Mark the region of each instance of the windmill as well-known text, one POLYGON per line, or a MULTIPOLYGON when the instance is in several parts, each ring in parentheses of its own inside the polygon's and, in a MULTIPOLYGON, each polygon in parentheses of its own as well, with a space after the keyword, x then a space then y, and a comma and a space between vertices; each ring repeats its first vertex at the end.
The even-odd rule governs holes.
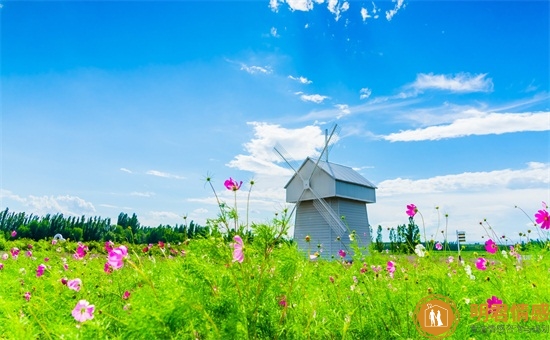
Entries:
POLYGON ((366 204, 376 202, 375 192, 376 187, 352 168, 337 164, 328 162, 328 152, 331 142, 339 126, 335 125, 329 135, 326 131, 325 144, 317 160, 308 156, 296 170, 284 155, 284 150, 280 145, 274 149, 295 173, 285 186, 286 192, 286 202, 295 204, 291 214, 295 214, 294 239, 301 250, 312 253, 319 251, 317 246, 321 245, 323 258, 337 257, 340 250, 351 251, 350 244, 350 234, 354 231, 360 246, 368 246, 371 239, 366 204), (309 242, 305 239, 309 235, 309 242))

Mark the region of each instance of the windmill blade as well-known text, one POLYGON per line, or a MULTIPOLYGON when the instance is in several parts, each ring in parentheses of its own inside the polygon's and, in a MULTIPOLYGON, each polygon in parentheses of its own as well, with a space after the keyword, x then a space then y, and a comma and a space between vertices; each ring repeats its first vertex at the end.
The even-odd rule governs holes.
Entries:
POLYGON ((310 188, 311 193, 316 197, 313 201, 313 204, 322 215, 325 214, 329 219, 325 219, 329 225, 334 228, 339 227, 343 233, 346 231, 346 227, 341 220, 334 211, 323 198, 318 195, 313 188, 310 188))
POLYGON ((288 153, 283 147, 283 146, 278 143, 277 143, 275 147, 274 146, 274 151, 280 156, 287 165, 289 167, 293 170, 296 175, 297 175, 303 180, 302 176, 301 176, 288 159, 289 158, 290 158, 288 153), (286 154, 286 158, 285 156, 286 154))
POLYGON ((335 133, 338 128, 338 126, 336 123, 333 127, 331 132, 327 139, 326 139, 324 148, 323 149, 316 162, 315 161, 315 165, 308 178, 308 182, 311 179, 318 167, 318 165, 324 154, 326 152, 331 140, 335 133))
POLYGON ((344 234, 344 230, 342 230, 342 226, 341 226, 337 223, 334 222, 334 217, 330 214, 331 209, 330 208, 328 209, 325 207, 326 201, 323 204, 321 200, 314 199, 316 200, 313 200, 313 204, 318 211, 319 213, 325 220, 329 225, 336 235, 342 238, 344 234))

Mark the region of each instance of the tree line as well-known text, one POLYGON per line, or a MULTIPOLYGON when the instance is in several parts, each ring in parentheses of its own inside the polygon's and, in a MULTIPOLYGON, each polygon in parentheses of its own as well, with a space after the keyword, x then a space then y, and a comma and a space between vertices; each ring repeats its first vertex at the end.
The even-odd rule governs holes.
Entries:
POLYGON ((65 216, 60 213, 40 216, 23 212, 15 213, 7 208, 0 213, 0 230, 6 239, 10 239, 13 231, 17 233, 16 238, 28 238, 37 241, 43 239, 53 238, 55 234, 60 234, 66 239, 85 242, 94 241, 100 241, 127 242, 137 244, 143 244, 156 243, 160 241, 173 243, 199 237, 205 237, 211 234, 211 227, 198 225, 192 221, 183 224, 169 225, 160 225, 156 227, 141 226, 135 213, 130 216, 122 211, 118 216, 116 224, 111 223, 111 219, 97 216, 92 217, 80 216, 65 216))

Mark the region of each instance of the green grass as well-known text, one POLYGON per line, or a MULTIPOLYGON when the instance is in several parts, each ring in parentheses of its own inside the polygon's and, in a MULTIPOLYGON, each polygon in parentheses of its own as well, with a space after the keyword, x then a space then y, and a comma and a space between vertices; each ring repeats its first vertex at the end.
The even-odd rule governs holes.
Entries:
MULTIPOLYGON (((531 258, 520 263, 514 256, 503 257, 500 249, 496 254, 463 252, 464 263, 471 266, 475 281, 468 277, 456 254, 431 251, 429 257, 384 254, 356 255, 350 265, 337 261, 309 261, 290 243, 246 242, 244 263, 232 262, 232 246, 220 237, 206 239, 196 239, 180 245, 171 245, 176 255, 166 248, 163 253, 157 245, 148 253, 142 253, 142 246, 131 246, 124 267, 107 275, 103 270, 107 253, 98 246, 82 260, 72 258, 76 244, 66 243, 53 246, 45 241, 36 242, 21 240, 5 243, 6 254, 14 245, 22 250, 17 260, 0 260, 4 265, 0 275, 0 339, 423 339, 415 327, 413 312, 418 301, 431 294, 440 294, 451 298, 456 304, 460 313, 460 321, 452 339, 544 339, 548 334, 501 332, 487 334, 471 331, 475 324, 497 325, 494 321, 482 322, 470 317, 470 304, 484 304, 493 294, 509 305, 550 303, 550 260, 547 248, 530 250, 531 258), (94 319, 78 323, 70 312, 81 298, 95 305, 94 319), (81 290, 77 292, 60 283, 63 276, 69 279, 80 278, 83 283, 81 290), (474 262, 479 255, 496 262, 484 271, 476 269, 474 262), (386 269, 388 260, 396 264, 395 278, 390 278, 386 269), (49 266, 44 276, 36 277, 36 269, 41 262, 49 266), (33 259, 25 256, 23 247, 28 243, 33 244, 33 259), (63 270, 63 257, 68 262, 69 270, 63 270), (376 274, 371 267, 380 265, 382 270, 376 274), (128 300, 122 298, 125 290, 131 292, 128 300), (26 291, 32 294, 30 301, 24 299, 26 291), (446 263, 449 254, 454 256, 454 262, 446 263)), ((540 325, 535 321, 528 321, 526 325, 540 325)))

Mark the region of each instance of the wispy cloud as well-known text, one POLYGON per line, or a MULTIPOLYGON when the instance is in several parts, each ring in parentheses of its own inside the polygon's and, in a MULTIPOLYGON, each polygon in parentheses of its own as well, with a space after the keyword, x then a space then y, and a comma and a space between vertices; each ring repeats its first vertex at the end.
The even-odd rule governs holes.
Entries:
POLYGON ((461 137, 473 135, 480 135, 499 134, 530 131, 550 131, 549 112, 508 113, 491 113, 476 111, 471 111, 468 118, 458 118, 449 124, 432 126, 411 130, 402 131, 383 136, 383 139, 393 142, 400 141, 411 141, 436 140, 461 137))
POLYGON ((121 171, 132 174, 132 171, 126 168, 120 168, 120 172, 121 171))
POLYGON ((362 88, 360 91, 360 98, 361 100, 368 99, 372 93, 371 89, 367 88, 362 88))
POLYGON ((155 170, 150 170, 146 172, 146 174, 159 177, 177 179, 184 179, 186 178, 178 175, 170 174, 168 173, 155 170))
POLYGON ((392 19, 397 13, 401 8, 405 7, 404 4, 404 0, 393 0, 391 1, 396 3, 394 8, 388 11, 386 11, 386 19, 389 21, 393 20, 392 19))
POLYGON ((295 94, 300 96, 300 98, 302 101, 306 101, 313 102, 319 104, 323 102, 326 99, 330 98, 330 97, 318 94, 310 94, 312 95, 305 94, 301 92, 296 92, 295 94))
POLYGON ((281 36, 279 34, 278 36, 277 29, 275 27, 272 27, 270 31, 271 36, 278 38, 281 36))
POLYGON ((298 77, 295 77, 291 75, 289 75, 288 78, 294 80, 295 80, 303 84, 311 84, 312 82, 311 80, 307 79, 308 78, 302 76, 298 77))
POLYGON ((408 86, 408 87, 420 92, 426 90, 445 90, 453 92, 465 93, 472 92, 491 92, 493 89, 493 83, 491 78, 486 78, 487 74, 472 75, 468 73, 460 73, 453 76, 451 75, 434 75, 433 73, 425 74, 422 73, 417 75, 415 82, 408 86))
POLYGON ((327 7, 329 11, 335 15, 335 19, 337 22, 340 18, 342 13, 346 12, 349 8, 349 4, 347 1, 343 1, 340 5, 340 0, 328 0, 328 2, 327 7))
POLYGON ((146 197, 151 197, 155 195, 155 193, 153 192, 131 192, 130 194, 131 196, 146 197))
POLYGON ((48 196, 38 196, 30 195, 26 197, 22 197, 7 190, 2 189, 0 192, 0 197, 10 199, 18 202, 27 208, 27 213, 33 213, 39 215, 43 215, 49 213, 61 213, 66 215, 77 216, 94 213, 96 210, 93 204, 77 196, 68 195, 48 196))
POLYGON ((268 66, 263 66, 265 67, 259 66, 249 66, 245 64, 241 64, 241 70, 243 70, 250 74, 270 74, 273 72, 271 68, 268 66))
POLYGON ((334 106, 338 108, 340 112, 336 117, 338 119, 350 114, 351 112, 349 108, 349 105, 345 104, 337 104, 334 106))

